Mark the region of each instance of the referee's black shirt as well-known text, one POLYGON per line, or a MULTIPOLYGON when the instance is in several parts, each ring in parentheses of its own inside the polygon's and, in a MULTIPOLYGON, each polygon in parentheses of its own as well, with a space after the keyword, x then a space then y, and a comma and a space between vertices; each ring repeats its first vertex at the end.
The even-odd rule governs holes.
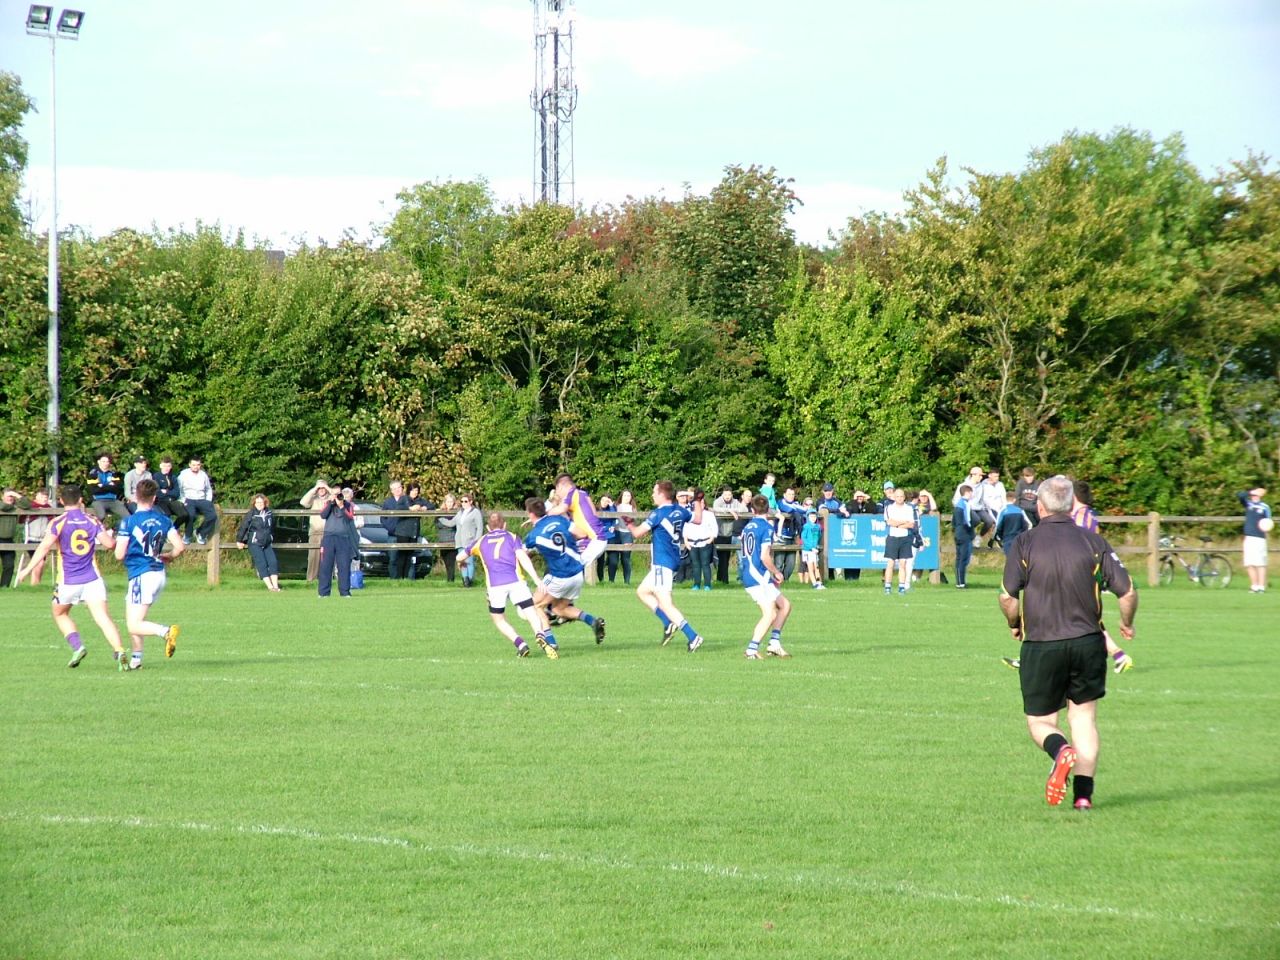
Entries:
POLYGON ((1106 589, 1118 596, 1127 594, 1132 586, 1129 574, 1105 539, 1098 534, 1075 526, 1069 514, 1050 514, 1036 527, 1019 535, 1012 545, 1004 569, 1003 584, 1005 592, 1014 597, 1021 597, 1022 640, 1027 641, 1053 641, 1099 633, 1102 629, 1101 590, 1106 589))

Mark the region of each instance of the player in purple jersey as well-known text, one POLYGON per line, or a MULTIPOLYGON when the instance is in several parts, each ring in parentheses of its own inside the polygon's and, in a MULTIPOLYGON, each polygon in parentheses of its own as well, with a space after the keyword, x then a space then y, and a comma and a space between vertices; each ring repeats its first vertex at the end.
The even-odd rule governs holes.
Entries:
MULTIPOLYGON (((686 636, 688 653, 697 650, 703 643, 703 639, 675 606, 672 597, 672 585, 682 549, 682 524, 690 518, 690 512, 674 503, 675 495, 674 485, 668 480, 656 482, 652 492, 655 508, 643 523, 636 527, 630 517, 623 517, 629 531, 637 540, 652 532, 653 538, 650 570, 637 590, 637 596, 664 626, 662 645, 666 646, 678 630, 686 636)), ((702 506, 700 501, 694 504, 693 518, 700 522, 702 506)))
POLYGON ((93 517, 84 513, 81 487, 73 483, 59 488, 59 500, 67 511, 54 519, 31 560, 18 574, 18 583, 29 573, 33 583, 39 579, 47 557, 57 546, 58 572, 52 606, 52 618, 73 652, 69 667, 77 667, 87 654, 70 611, 75 604, 84 602, 110 646, 120 669, 126 669, 126 659, 119 632, 108 613, 106 588, 96 564, 93 552, 98 544, 110 550, 114 545, 114 536, 93 517))
POLYGON ((597 515, 590 494, 577 487, 569 474, 563 473, 556 478, 554 493, 557 503, 547 508, 548 515, 567 515, 570 521, 573 534, 578 537, 584 568, 589 567, 606 550, 608 539, 604 525, 597 515))
POLYGON ((128 668, 135 670, 142 667, 144 635, 164 637, 166 657, 173 657, 180 627, 176 624, 162 625, 146 620, 151 606, 163 591, 166 580, 165 565, 181 554, 186 546, 171 519, 153 508, 158 488, 154 480, 145 477, 135 486, 136 512, 121 522, 115 547, 115 557, 124 563, 129 580, 126 601, 127 630, 131 636, 132 652, 128 668), (167 544, 169 552, 162 552, 167 544))
POLYGON ((480 558, 486 576, 488 605, 492 621, 500 633, 512 642, 519 657, 527 657, 530 651, 526 642, 506 620, 505 613, 507 601, 514 602, 520 615, 534 630, 537 643, 550 659, 558 659, 558 647, 541 610, 535 604, 528 586, 520 575, 522 571, 536 587, 538 580, 537 572, 521 540, 514 534, 506 530, 506 521, 500 512, 493 511, 488 518, 488 532, 477 541, 464 549, 464 556, 480 558))

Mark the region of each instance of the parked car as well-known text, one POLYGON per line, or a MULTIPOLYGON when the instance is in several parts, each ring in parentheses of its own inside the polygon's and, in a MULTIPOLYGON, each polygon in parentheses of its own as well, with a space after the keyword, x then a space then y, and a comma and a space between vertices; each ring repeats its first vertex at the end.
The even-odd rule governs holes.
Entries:
MULTIPOLYGON (((387 576, 389 571, 389 553, 384 546, 393 541, 378 516, 359 517, 359 513, 378 512, 382 506, 371 502, 355 501, 357 528, 360 538, 359 562, 361 570, 368 576, 387 576)), ((276 514, 276 544, 304 544, 308 542, 309 516, 281 516, 276 514)), ((288 578, 305 578, 308 551, 290 549, 277 551, 281 576, 288 578)), ((429 548, 412 552, 410 560, 410 576, 426 578, 434 564, 434 553, 429 548)), ((294 500, 280 505, 279 510, 303 510, 299 501, 294 500)), ((419 537, 420 543, 430 542, 424 537, 419 537)))

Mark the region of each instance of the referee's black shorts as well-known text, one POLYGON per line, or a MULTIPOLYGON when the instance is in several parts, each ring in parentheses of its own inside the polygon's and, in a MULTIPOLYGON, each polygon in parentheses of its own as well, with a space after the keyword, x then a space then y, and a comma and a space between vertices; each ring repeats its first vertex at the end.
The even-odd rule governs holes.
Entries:
POLYGON ((1025 715, 1042 716, 1055 713, 1067 705, 1068 700, 1078 704, 1098 700, 1105 696, 1107 660, 1105 641, 1101 632, 1075 638, 1052 641, 1025 641, 1021 644, 1019 672, 1025 715))

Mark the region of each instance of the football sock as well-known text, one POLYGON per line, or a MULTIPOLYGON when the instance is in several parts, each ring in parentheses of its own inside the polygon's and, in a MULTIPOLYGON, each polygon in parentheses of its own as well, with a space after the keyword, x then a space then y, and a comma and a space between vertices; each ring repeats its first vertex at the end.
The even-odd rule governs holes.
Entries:
POLYGON ((664 628, 670 626, 671 622, 670 618, 659 608, 654 611, 656 616, 660 621, 664 628))
POLYGON ((593 627, 596 619, 594 616, 581 610, 578 617, 579 620, 589 627, 593 627))
POLYGON ((520 636, 518 634, 513 643, 516 649, 520 649, 521 647, 527 645, 523 638, 520 636))
POLYGON ((1061 748, 1068 745, 1067 739, 1057 732, 1048 736, 1044 741, 1043 748, 1052 760, 1056 761, 1059 752, 1061 748))
POLYGON ((758 652, 759 646, 760 641, 753 638, 749 643, 748 647, 748 651, 753 652, 758 652))
POLYGON ((781 629, 772 629, 770 635, 770 644, 780 644, 781 629))
POLYGON ((81 648, 82 644, 78 631, 74 631, 67 635, 65 639, 73 651, 79 650, 81 648))
POLYGON ((1073 777, 1073 782, 1074 800, 1082 799, 1091 800, 1093 792, 1094 780, 1092 776, 1077 775, 1073 777))
POLYGON ((1125 657, 1125 653, 1122 649, 1118 649, 1116 653, 1113 656, 1113 660, 1118 663, 1125 657))
POLYGON ((686 620, 682 622, 678 629, 682 631, 689 641, 693 641, 697 636, 696 632, 686 620))

